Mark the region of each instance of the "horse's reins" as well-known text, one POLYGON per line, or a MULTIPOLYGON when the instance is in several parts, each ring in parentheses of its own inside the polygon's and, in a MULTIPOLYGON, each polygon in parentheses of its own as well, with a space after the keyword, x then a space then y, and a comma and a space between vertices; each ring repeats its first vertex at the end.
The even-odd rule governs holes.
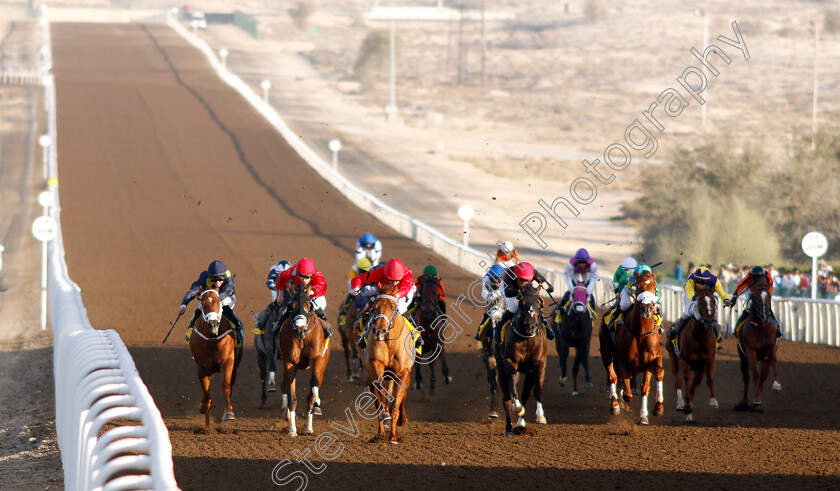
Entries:
MULTIPOLYGON (((375 321, 380 318, 385 318, 388 322, 388 327, 385 331, 385 334, 389 333, 393 327, 393 323, 399 310, 395 307, 393 315, 389 318, 385 315, 380 313, 375 316, 371 317, 368 321, 367 329, 369 330, 375 321)), ((389 295, 376 295, 375 301, 382 298, 394 301, 397 305, 397 298, 393 296, 389 295)), ((398 338, 386 338, 385 341, 394 340, 398 338)))
MULTIPOLYGON (((654 320, 654 328, 650 332, 644 333, 636 333, 629 329, 627 321, 623 323, 624 328, 635 337, 645 337, 650 335, 657 331, 656 323, 654 320)), ((651 291, 644 290, 636 296, 636 300, 637 298, 636 306, 639 309, 641 317, 641 305, 642 305, 640 297, 646 293, 648 293, 652 296, 655 296, 651 291)))
MULTIPOLYGON (((204 339, 208 341, 216 341, 224 338, 232 329, 228 323, 228 329, 214 337, 209 337, 205 335, 198 329, 194 329, 193 333, 204 339)), ((203 300, 204 295, 212 291, 217 297, 220 297, 219 292, 214 289, 207 289, 199 295, 199 299, 203 300)), ((221 303, 220 304, 220 311, 218 312, 220 319, 223 318, 221 303)), ((198 307, 202 310, 202 314, 206 314, 204 311, 203 304, 198 307)), ((206 326, 206 319, 205 324, 206 326)))

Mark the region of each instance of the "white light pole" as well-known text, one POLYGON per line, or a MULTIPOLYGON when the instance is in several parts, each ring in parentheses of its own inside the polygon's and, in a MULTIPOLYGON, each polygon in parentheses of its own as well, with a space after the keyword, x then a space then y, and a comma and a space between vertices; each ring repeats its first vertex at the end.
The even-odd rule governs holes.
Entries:
POLYGON ((817 259, 825 254, 828 248, 827 238, 820 232, 813 231, 808 233, 803 237, 801 245, 805 254, 812 258, 811 291, 811 299, 817 299, 817 259))
POLYGON ((333 139, 328 142, 328 147, 332 153, 332 164, 333 170, 337 170, 338 162, 338 153, 342 147, 341 141, 337 139, 333 139))
POLYGON ((262 87, 263 93, 263 98, 265 103, 268 104, 269 91, 271 87, 271 83, 269 80, 265 79, 260 84, 261 89, 262 87))
POLYGON ((48 134, 43 134, 39 137, 38 142, 42 149, 42 159, 43 173, 44 179, 49 179, 48 170, 48 149, 51 144, 51 138, 48 134))
POLYGON ((468 205, 464 205, 458 208, 458 215, 464 222, 464 230, 463 243, 464 247, 468 247, 469 241, 468 242, 469 228, 469 221, 474 215, 474 208, 468 205))
POLYGON ((57 234, 57 222, 51 217, 47 213, 48 208, 54 204, 54 196, 52 192, 44 190, 40 193, 38 197, 39 204, 44 208, 44 215, 35 219, 32 225, 32 232, 36 239, 42 242, 42 263, 41 286, 41 309, 40 324, 41 330, 46 330, 47 308, 47 302, 48 242, 56 238, 57 234))
MULTIPOLYGON (((707 83, 704 95, 705 102, 701 107, 701 124, 704 134, 707 130, 706 121, 706 114, 707 110, 709 89, 708 78, 706 64, 704 63, 702 68, 704 77, 707 83)), ((699 10, 695 10, 695 14, 703 19, 703 43, 701 52, 705 54, 705 50, 708 44, 708 19, 703 10, 697 9, 699 10)))
POLYGON ((816 148, 816 143, 817 109, 818 90, 817 63, 818 39, 817 27, 815 22, 811 19, 810 23, 812 27, 809 31, 813 34, 814 40, 814 52, 813 75, 813 90, 812 113, 812 137, 811 148, 814 152, 816 148))
POLYGON ((386 108, 386 115, 388 120, 393 121, 396 119, 397 110, 395 94, 395 13, 394 0, 391 0, 390 46, 390 75, 389 98, 389 104, 386 108))
POLYGON ((226 67, 226 60, 229 53, 227 49, 222 47, 219 51, 219 55, 221 60, 222 67, 226 67))

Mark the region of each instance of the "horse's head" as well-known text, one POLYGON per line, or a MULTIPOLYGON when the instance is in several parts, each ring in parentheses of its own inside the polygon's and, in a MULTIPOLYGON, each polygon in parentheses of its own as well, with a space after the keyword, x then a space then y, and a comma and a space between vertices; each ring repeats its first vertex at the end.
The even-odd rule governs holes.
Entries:
POLYGON ((421 310, 425 319, 434 319, 438 310, 438 288, 439 280, 438 278, 425 275, 422 278, 422 283, 420 291, 421 310))
POLYGON ((375 341, 383 341, 387 340, 387 335, 392 328, 395 320, 398 314, 397 305, 397 301, 398 287, 388 284, 379 289, 379 293, 374 303, 373 309, 368 322, 372 324, 371 329, 374 334, 375 341))
POLYGON ((526 336, 533 336, 541 326, 542 322, 542 312, 543 300, 539 295, 538 290, 527 284, 518 298, 519 305, 518 314, 519 312, 516 328, 518 332, 526 336))
POLYGON ((709 291, 702 291, 697 294, 696 305, 696 312, 704 326, 708 328, 717 320, 717 306, 716 299, 713 293, 709 291))
POLYGON ((211 336, 217 336, 222 317, 222 309, 221 302, 218 290, 210 288, 207 288, 199 293, 200 307, 204 321, 207 325, 211 336))
POLYGON ((769 287, 765 281, 760 281, 752 287, 750 295, 750 309, 751 313, 758 321, 762 325, 768 323, 771 318, 771 295, 769 291, 769 287))
POLYGON ((291 324, 296 338, 300 340, 304 339, 309 331, 309 325, 311 321, 312 313, 313 308, 306 288, 301 286, 293 295, 287 307, 289 309, 291 324))
POLYGON ((567 315, 577 320, 589 317, 588 305, 588 296, 586 286, 582 283, 575 284, 575 286, 571 296, 572 302, 567 312, 567 315))
POLYGON ((636 298, 641 315, 644 319, 648 319, 655 313, 656 305, 656 273, 644 271, 635 279, 636 291, 636 298))

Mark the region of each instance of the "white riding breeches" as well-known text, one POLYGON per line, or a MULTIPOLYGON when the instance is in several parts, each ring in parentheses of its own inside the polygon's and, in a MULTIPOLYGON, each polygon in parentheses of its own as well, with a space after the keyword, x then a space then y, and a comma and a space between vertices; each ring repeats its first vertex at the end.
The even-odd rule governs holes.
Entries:
POLYGON ((622 311, 626 311, 633 305, 634 301, 633 297, 629 294, 626 288, 622 288, 620 295, 619 307, 622 311))
POLYGON ((505 297, 504 300, 505 301, 506 309, 512 313, 516 313, 518 311, 519 303, 517 298, 515 297, 505 297))
POLYGON ((687 295, 684 295, 684 306, 685 304, 683 315, 682 313, 681 319, 689 318, 695 314, 696 308, 696 301, 691 301, 693 300, 688 299, 687 295))
POLYGON ((234 307, 236 302, 236 298, 235 295, 230 295, 232 296, 227 297, 221 301, 221 305, 224 307, 225 306, 229 306, 232 310, 234 307))
POLYGON ((397 308, 400 314, 404 315, 416 292, 416 287, 414 284, 406 296, 402 298, 398 298, 397 303, 397 308))
POLYGON ((316 309, 321 308, 319 309, 325 310, 327 305, 327 302, 324 296, 318 296, 320 297, 311 298, 310 301, 315 307, 316 309))

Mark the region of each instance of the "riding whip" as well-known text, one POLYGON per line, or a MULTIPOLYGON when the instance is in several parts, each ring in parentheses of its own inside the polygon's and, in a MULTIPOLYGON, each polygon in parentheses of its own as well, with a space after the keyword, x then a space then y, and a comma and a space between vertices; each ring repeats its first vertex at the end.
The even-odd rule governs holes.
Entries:
POLYGON ((162 344, 166 344, 165 343, 167 340, 178 321, 181 318, 182 314, 180 312, 176 319, 172 324, 172 326, 164 339, 162 344))

